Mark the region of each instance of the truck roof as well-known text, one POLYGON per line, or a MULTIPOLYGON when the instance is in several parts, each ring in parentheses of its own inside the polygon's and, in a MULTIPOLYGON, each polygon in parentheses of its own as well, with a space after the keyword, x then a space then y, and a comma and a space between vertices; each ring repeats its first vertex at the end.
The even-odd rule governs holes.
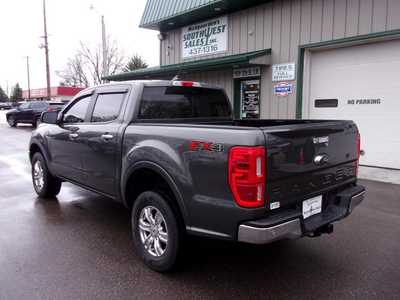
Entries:
POLYGON ((130 81, 114 82, 106 83, 85 89, 85 90, 89 90, 94 88, 103 87, 127 85, 133 85, 142 84, 148 86, 190 86, 184 84, 193 83, 193 87, 211 88, 216 89, 222 89, 222 87, 221 86, 213 85, 206 83, 194 81, 184 80, 128 80, 130 81))
POLYGON ((81 91, 74 97, 75 99, 83 96, 92 93, 94 89, 102 87, 119 87, 128 85, 133 86, 137 85, 152 86, 181 86, 186 87, 203 88, 223 90, 224 91, 223 87, 200 82, 193 81, 177 80, 129 80, 131 81, 115 82, 106 83, 91 87, 89 87, 81 91))

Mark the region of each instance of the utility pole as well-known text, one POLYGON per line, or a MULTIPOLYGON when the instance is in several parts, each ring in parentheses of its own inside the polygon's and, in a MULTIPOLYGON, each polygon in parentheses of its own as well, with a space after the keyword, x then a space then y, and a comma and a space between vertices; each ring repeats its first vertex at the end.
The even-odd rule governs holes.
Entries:
POLYGON ((106 35, 106 30, 105 26, 104 15, 101 15, 102 34, 102 39, 103 57, 103 77, 107 76, 108 74, 107 65, 107 54, 106 35))
POLYGON ((29 60, 29 56, 26 56, 27 71, 27 75, 28 91, 28 100, 30 100, 31 96, 30 81, 30 73, 29 60))
POLYGON ((43 8, 44 28, 44 43, 43 48, 45 49, 46 69, 47 89, 47 98, 49 101, 51 97, 50 78, 50 74, 49 57, 49 53, 48 38, 47 29, 46 10, 45 0, 43 0, 43 8))
POLYGON ((101 22, 102 42, 102 77, 104 77, 108 75, 107 53, 107 45, 106 32, 105 19, 103 14, 100 15, 100 14, 97 10, 92 4, 90 7, 90 10, 92 10, 99 14, 101 18, 101 22))

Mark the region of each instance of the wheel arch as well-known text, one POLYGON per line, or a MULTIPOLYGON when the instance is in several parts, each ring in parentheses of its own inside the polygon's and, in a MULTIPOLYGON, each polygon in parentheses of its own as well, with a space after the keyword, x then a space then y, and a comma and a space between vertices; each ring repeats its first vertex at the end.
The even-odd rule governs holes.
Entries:
POLYGON ((29 150, 29 155, 30 161, 31 161, 34 154, 38 152, 42 154, 47 164, 48 164, 49 158, 48 154, 43 148, 41 144, 35 141, 33 141, 30 143, 29 150))
POLYGON ((168 198, 176 212, 179 216, 181 222, 183 222, 183 228, 188 225, 188 214, 183 199, 182 195, 173 179, 167 171, 156 163, 148 161, 145 161, 136 163, 129 168, 126 173, 122 182, 122 199, 125 206, 131 208, 138 195, 146 190, 153 189, 157 187, 160 183, 169 190, 163 192, 171 192, 167 194, 168 198), (133 182, 137 182, 136 186, 133 185, 133 182))

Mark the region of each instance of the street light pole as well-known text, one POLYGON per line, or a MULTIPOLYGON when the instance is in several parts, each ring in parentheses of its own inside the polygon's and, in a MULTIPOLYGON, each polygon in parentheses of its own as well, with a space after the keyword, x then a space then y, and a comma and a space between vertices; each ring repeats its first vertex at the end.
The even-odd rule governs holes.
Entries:
POLYGON ((30 73, 29 60, 29 56, 26 56, 27 71, 27 75, 28 91, 28 100, 30 100, 31 96, 30 81, 30 73))
POLYGON ((45 0, 43 0, 43 8, 44 28, 44 46, 43 46, 45 50, 46 68, 47 91, 47 98, 49 101, 51 97, 50 78, 50 74, 49 57, 49 53, 48 38, 47 29, 46 10, 45 0))

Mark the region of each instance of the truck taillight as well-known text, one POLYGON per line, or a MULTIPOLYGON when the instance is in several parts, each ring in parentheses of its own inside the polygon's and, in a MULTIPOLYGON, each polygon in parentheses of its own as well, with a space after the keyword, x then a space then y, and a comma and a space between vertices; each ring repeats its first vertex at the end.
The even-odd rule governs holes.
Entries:
POLYGON ((248 208, 263 207, 265 204, 265 147, 247 147, 235 146, 230 149, 228 165, 229 167, 228 175, 229 179, 229 185, 235 200, 239 206, 248 208))
POLYGON ((357 147, 356 152, 357 150, 356 156, 357 154, 357 159, 356 166, 355 175, 358 176, 359 167, 359 163, 361 152, 361 137, 359 132, 357 132, 357 139, 356 144, 357 142, 357 147))

